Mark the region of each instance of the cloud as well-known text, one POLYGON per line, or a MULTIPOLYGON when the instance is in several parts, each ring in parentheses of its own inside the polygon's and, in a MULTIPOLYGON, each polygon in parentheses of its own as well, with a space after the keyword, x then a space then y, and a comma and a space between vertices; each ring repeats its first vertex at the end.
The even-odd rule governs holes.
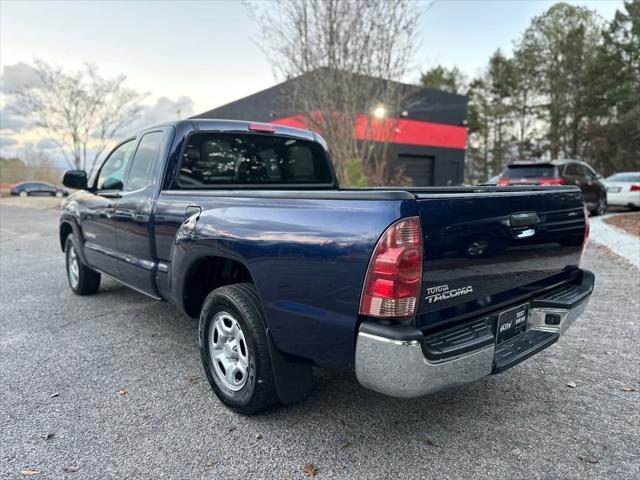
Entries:
POLYGON ((0 90, 3 92, 7 92, 26 87, 36 87, 42 84, 35 69, 31 65, 21 62, 13 65, 5 65, 3 68, 3 72, 0 78, 0 90))
POLYGON ((0 110, 0 129, 7 130, 14 132, 18 132, 36 127, 36 120, 14 113, 10 109, 6 107, 0 110))
POLYGON ((143 107, 140 117, 128 128, 131 130, 136 130, 148 127, 157 124, 174 120, 187 118, 194 114, 193 101, 189 96, 183 96, 175 100, 165 97, 161 97, 157 99, 155 104, 143 107))
POLYGON ((59 148, 55 141, 51 139, 42 139, 37 143, 36 148, 42 150, 58 149, 59 148))
POLYGON ((8 137, 3 136, 1 137, 0 138, 0 147, 4 148, 13 146, 17 144, 18 142, 16 139, 8 137))
MULTIPOLYGON (((44 129, 39 127, 35 121, 16 114, 6 107, 0 110, 0 124, 2 143, 0 147, 0 156, 21 156, 24 149, 30 147, 48 154, 55 165, 65 169, 67 165, 58 147, 49 136, 52 135, 44 129)), ((187 118, 193 114, 193 100, 189 97, 183 96, 174 100, 167 97, 157 98, 154 103, 143 106, 140 116, 133 122, 121 129, 102 154, 100 158, 107 154, 119 139, 132 132, 158 124, 174 120, 187 118)), ((89 159, 93 158, 94 147, 89 144, 89 159)))

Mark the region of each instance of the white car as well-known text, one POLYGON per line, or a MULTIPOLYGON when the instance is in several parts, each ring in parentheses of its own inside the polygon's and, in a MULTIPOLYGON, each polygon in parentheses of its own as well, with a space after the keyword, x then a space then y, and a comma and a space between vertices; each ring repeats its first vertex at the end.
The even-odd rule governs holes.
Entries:
POLYGON ((605 179, 605 184, 607 188, 607 199, 609 205, 626 206, 633 208, 640 208, 640 172, 619 172, 605 179))

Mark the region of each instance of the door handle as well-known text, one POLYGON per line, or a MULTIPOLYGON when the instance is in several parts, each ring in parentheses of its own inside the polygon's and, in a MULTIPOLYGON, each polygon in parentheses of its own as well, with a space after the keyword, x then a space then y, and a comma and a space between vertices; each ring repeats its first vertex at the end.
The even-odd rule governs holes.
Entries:
POLYGON ((102 196, 103 198, 116 199, 122 198, 121 197, 121 193, 118 191, 103 191, 105 192, 100 192, 98 195, 102 196))

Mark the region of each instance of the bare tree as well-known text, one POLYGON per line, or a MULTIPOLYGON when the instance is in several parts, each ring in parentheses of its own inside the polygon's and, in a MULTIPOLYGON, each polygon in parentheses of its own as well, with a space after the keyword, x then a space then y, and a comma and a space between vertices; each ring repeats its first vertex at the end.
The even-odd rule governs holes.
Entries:
POLYGON ((36 124, 44 129, 49 137, 60 149, 66 161, 71 168, 92 170, 98 158, 121 129, 134 120, 140 113, 143 95, 123 85, 126 77, 122 75, 112 78, 105 78, 99 75, 97 67, 91 64, 86 64, 83 70, 72 74, 66 73, 59 67, 55 67, 36 59, 34 68, 38 81, 35 85, 27 86, 10 93, 10 107, 18 113, 35 120, 36 124))
POLYGON ((291 100, 294 109, 304 114, 308 128, 320 132, 329 143, 339 178, 344 183, 348 183, 348 171, 354 162, 366 173, 370 183, 380 185, 396 180, 397 174, 390 169, 388 162, 388 143, 396 128, 395 122, 404 96, 409 93, 405 86, 392 81, 401 79, 408 72, 416 43, 416 28, 421 13, 414 0, 281 0, 276 4, 252 4, 252 12, 262 30, 261 44, 266 51, 278 76, 289 79, 299 77, 293 83, 295 91, 291 100))

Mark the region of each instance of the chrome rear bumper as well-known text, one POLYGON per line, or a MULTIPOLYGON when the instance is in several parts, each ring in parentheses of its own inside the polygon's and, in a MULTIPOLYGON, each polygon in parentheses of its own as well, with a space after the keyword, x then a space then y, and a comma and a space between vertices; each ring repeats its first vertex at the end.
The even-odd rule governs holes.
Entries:
POLYGON ((390 396, 402 398, 413 398, 472 381, 491 374, 494 354, 494 345, 454 359, 438 363, 431 363, 424 357, 419 341, 399 341, 359 332, 356 348, 356 375, 359 382, 367 388, 390 396))
MULTIPOLYGON (((510 360, 503 369, 498 366, 496 352, 500 349, 500 356, 505 355, 505 344, 493 344, 441 361, 431 361, 425 355, 419 339, 395 339, 365 331, 362 324, 358 334, 356 346, 355 369, 358 381, 367 388, 390 396, 402 398, 413 398, 476 380, 483 377, 503 370, 523 360, 510 360)), ((530 332, 530 338, 540 338, 543 332, 548 332, 544 344, 532 349, 532 355, 552 344, 567 330, 584 311, 589 301, 594 283, 579 302, 570 308, 554 308, 550 306, 539 307, 532 300, 527 321, 527 330, 522 336, 530 332), (549 317, 555 324, 549 324, 549 317)), ((550 303, 546 300, 540 304, 550 303)))

